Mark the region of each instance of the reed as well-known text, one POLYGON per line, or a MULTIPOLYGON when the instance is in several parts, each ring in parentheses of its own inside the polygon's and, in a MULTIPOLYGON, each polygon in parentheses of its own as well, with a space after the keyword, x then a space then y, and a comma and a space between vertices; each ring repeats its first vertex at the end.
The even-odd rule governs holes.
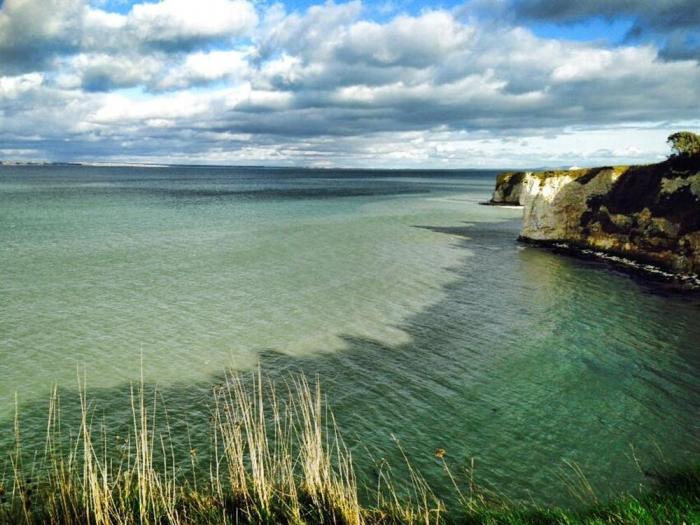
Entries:
POLYGON ((165 404, 156 390, 149 391, 142 381, 130 390, 131 422, 127 435, 119 439, 117 448, 111 445, 116 440, 89 402, 84 374, 78 381, 80 413, 79 428, 65 430, 61 423, 61 399, 56 387, 50 396, 44 451, 23 451, 18 410, 14 422, 14 450, 8 455, 6 472, 0 480, 0 524, 105 525, 197 525, 267 523, 360 525, 365 524, 499 523, 518 524, 543 523, 691 523, 700 516, 700 474, 697 469, 663 480, 657 490, 639 498, 626 496, 605 505, 596 502, 588 511, 575 513, 552 509, 517 506, 477 488, 470 471, 466 480, 457 479, 443 459, 445 473, 454 488, 453 508, 448 509, 402 451, 408 474, 401 485, 410 489, 399 494, 389 467, 379 468, 379 480, 371 503, 361 501, 351 453, 343 440, 317 382, 310 384, 304 376, 294 376, 280 384, 274 384, 258 372, 251 376, 229 375, 212 391, 211 452, 203 468, 199 463, 196 449, 190 449, 190 467, 184 467, 177 454, 165 404))
POLYGON ((114 440, 105 425, 95 421, 95 412, 87 397, 84 376, 79 379, 80 422, 77 434, 65 436, 62 431, 59 392, 54 388, 49 402, 45 445, 42 457, 33 459, 27 468, 21 437, 19 415, 15 417, 15 449, 10 456, 10 476, 0 484, 0 523, 107 525, 258 523, 327 523, 357 525, 366 523, 369 515, 378 516, 377 509, 370 512, 361 505, 351 456, 326 405, 318 383, 312 385, 302 376, 293 377, 283 385, 284 395, 280 397, 275 386, 258 372, 251 382, 237 375, 227 375, 222 384, 213 390, 211 428, 212 453, 205 478, 195 463, 196 450, 191 449, 192 467, 188 473, 177 462, 167 413, 157 392, 148 397, 143 381, 130 390, 132 427, 120 443, 117 458, 109 446, 114 440), (5 494, 5 485, 9 482, 12 490, 5 494))

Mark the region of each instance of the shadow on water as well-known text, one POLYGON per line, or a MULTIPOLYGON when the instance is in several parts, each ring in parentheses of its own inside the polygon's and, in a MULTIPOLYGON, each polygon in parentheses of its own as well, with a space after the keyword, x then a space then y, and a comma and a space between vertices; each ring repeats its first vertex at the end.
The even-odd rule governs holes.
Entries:
MULTIPOLYGON (((448 480, 434 450, 443 448, 452 472, 459 473, 475 462, 477 480, 512 497, 566 505, 574 502, 567 491, 568 461, 579 465, 601 497, 636 487, 646 480, 636 461, 649 470, 664 465, 686 465, 700 460, 698 415, 700 407, 700 356, 696 351, 700 328, 697 296, 648 294, 652 287, 639 280, 612 272, 595 263, 562 257, 515 243, 516 222, 442 228, 417 226, 454 237, 454 245, 467 248, 470 254, 451 270, 454 278, 438 301, 396 327, 410 336, 407 343, 393 346, 349 334, 343 335, 343 350, 301 357, 266 349, 260 352, 261 368, 273 381, 301 371, 311 378, 318 377, 357 465, 361 481, 371 486, 376 475, 374 460, 400 466, 403 461, 395 440, 438 492, 448 492, 448 480)), ((215 376, 208 382, 159 386, 177 449, 208 446, 211 388, 223 379, 215 376)), ((129 385, 117 388, 89 390, 98 423, 103 418, 112 435, 125 432, 130 420, 129 385)), ((20 404, 24 446, 40 449, 46 414, 46 401, 20 404)), ((77 425, 77 395, 75 389, 61 390, 65 426, 77 425)), ((3 449, 10 447, 12 420, 1 421, 3 449)))

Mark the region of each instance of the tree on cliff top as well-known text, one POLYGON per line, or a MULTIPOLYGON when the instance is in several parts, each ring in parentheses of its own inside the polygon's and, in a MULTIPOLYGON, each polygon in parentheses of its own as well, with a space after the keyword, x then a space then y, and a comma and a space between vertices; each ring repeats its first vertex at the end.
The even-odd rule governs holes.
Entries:
POLYGON ((700 135, 687 131, 681 131, 673 134, 668 137, 667 142, 670 143, 673 157, 685 157, 700 156, 700 135))

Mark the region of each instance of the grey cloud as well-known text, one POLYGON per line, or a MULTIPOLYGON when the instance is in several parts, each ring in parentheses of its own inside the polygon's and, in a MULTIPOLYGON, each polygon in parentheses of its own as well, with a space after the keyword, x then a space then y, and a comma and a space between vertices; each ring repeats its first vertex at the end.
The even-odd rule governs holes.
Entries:
POLYGON ((593 16, 600 16, 610 18, 625 16, 642 19, 649 26, 661 29, 675 29, 700 25, 700 4, 694 0, 582 0, 574 2, 567 0, 514 0, 514 6, 517 13, 523 16, 540 19, 566 22, 577 21, 593 16))
POLYGON ((107 92, 114 89, 132 87, 152 83, 167 63, 164 57, 142 56, 134 53, 115 56, 104 54, 83 54, 75 56, 63 67, 71 67, 81 79, 82 88, 89 92, 107 92))
POLYGON ((700 3, 696 0, 583 0, 574 2, 567 0, 512 0, 512 6, 516 15, 523 18, 567 23, 581 21, 591 17, 601 17, 609 19, 628 18, 632 20, 633 24, 627 36, 630 41, 646 37, 661 38, 663 42, 661 56, 667 59, 700 59, 700 3))
POLYGON ((677 30, 668 35, 659 53, 662 58, 672 60, 688 60, 695 59, 700 60, 700 26, 693 30, 677 30))
POLYGON ((5 72, 18 73, 41 69, 52 57, 74 51, 80 47, 80 40, 83 0, 48 0, 44 2, 29 2, 18 0, 7 0, 0 5, 0 73, 5 72))
POLYGON ((540 39, 519 28, 491 27, 488 31, 476 26, 464 27, 444 12, 382 25, 359 23, 337 28, 331 40, 319 35, 315 41, 308 34, 303 47, 297 49, 289 82, 272 83, 273 88, 294 93, 293 105, 283 113, 278 112, 264 124, 241 117, 242 105, 231 116, 231 129, 244 132, 307 136, 323 128, 313 110, 317 108, 343 108, 342 112, 326 111, 326 133, 361 133, 363 129, 396 131, 444 125, 454 129, 518 129, 525 126, 542 127, 657 120, 698 116, 698 109, 693 105, 699 93, 700 70, 694 65, 676 66, 657 62, 655 52, 649 48, 628 48, 615 51, 588 44, 566 43, 540 39), (439 56, 423 64, 414 57, 434 52, 433 39, 457 43, 440 50, 439 56), (382 51, 385 41, 393 42, 384 65, 375 56, 376 50, 382 51))

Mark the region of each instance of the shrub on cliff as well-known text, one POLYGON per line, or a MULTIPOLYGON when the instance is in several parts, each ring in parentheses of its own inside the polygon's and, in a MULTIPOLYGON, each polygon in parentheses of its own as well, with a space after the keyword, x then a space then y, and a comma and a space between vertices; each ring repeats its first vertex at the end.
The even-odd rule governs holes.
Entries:
POLYGON ((673 152, 672 157, 687 157, 700 156, 700 135, 686 131, 681 131, 673 134, 668 137, 667 142, 670 143, 673 152))

